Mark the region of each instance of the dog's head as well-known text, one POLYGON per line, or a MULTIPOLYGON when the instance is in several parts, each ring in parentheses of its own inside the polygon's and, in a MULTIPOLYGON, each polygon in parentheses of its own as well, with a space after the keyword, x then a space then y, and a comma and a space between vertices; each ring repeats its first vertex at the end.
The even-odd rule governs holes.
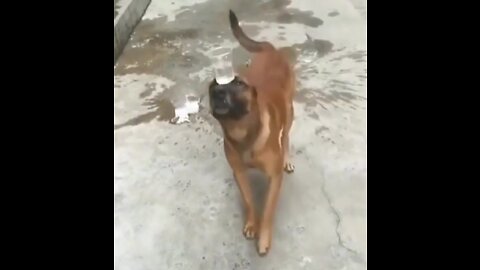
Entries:
POLYGON ((240 119, 251 111, 252 107, 255 103, 256 94, 256 90, 239 77, 235 75, 235 78, 230 82, 226 84, 218 84, 215 78, 209 85, 209 96, 212 115, 218 120, 225 119, 239 120, 240 119))

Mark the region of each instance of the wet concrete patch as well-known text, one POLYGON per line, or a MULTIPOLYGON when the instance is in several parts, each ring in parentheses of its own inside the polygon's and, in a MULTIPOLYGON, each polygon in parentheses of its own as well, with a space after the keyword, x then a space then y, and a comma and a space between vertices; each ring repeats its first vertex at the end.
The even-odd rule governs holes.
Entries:
MULTIPOLYGON (((140 93, 139 98, 145 99, 142 104, 148 112, 135 116, 121 124, 115 125, 114 130, 127 126, 132 126, 153 121, 153 120, 162 121, 168 121, 173 124, 180 124, 186 122, 195 122, 195 119, 189 116, 191 114, 195 114, 203 111, 206 109, 202 102, 204 100, 207 93, 207 89, 208 81, 197 82, 187 79, 181 84, 175 84, 172 86, 167 88, 163 85, 161 86, 164 90, 149 98, 145 97, 150 96, 155 89, 155 83, 147 83, 144 90, 140 93), (190 107, 193 104, 198 107, 192 112, 190 107), (185 95, 188 92, 193 93, 185 95), (187 108, 184 107, 188 104, 187 108)), ((211 122, 214 123, 213 119, 211 122)))
MULTIPOLYGON (((153 74, 165 76, 178 84, 164 92, 161 100, 168 100, 170 103, 159 103, 159 106, 165 106, 169 108, 164 110, 159 108, 154 111, 136 117, 119 126, 131 125, 152 120, 156 118, 167 120, 165 115, 172 116, 172 107, 182 106, 179 102, 185 94, 189 93, 200 98, 206 94, 208 83, 203 75, 207 74, 207 79, 211 79, 208 71, 204 71, 202 76, 197 76, 206 68, 212 65, 211 58, 204 53, 229 38, 234 45, 234 40, 227 26, 218 23, 219 18, 227 16, 224 10, 228 10, 227 6, 217 5, 208 2, 196 4, 176 15, 174 22, 166 22, 166 17, 161 17, 154 20, 143 20, 137 27, 122 56, 118 61, 115 70, 117 76, 135 73, 140 74, 153 74), (201 28, 191 28, 197 26, 202 24, 201 28), (161 114, 165 117, 157 117, 161 114)), ((260 27, 253 25, 246 25, 245 30, 251 34, 257 32, 260 27)), ((139 98, 143 99, 150 96, 152 90, 147 86, 146 90, 140 94, 139 98)), ((242 66, 240 62, 245 61, 247 56, 240 53, 237 62, 237 66, 242 66)))
MULTIPOLYGON (((309 38, 304 42, 300 44, 298 43, 288 47, 284 47, 278 48, 288 59, 291 64, 293 65, 297 64, 297 59, 300 54, 310 54, 316 58, 320 58, 326 55, 331 52, 334 45, 333 43, 327 40, 313 39, 309 38)), ((298 72, 298 76, 302 77, 304 75, 303 72, 298 72)), ((318 73, 317 69, 312 69, 312 73, 318 73)), ((284 40, 284 37, 278 37, 279 40, 284 40)))
POLYGON ((353 94, 349 92, 337 91, 332 91, 328 94, 325 94, 324 96, 328 103, 329 102, 333 102, 342 101, 347 103, 351 103, 351 101, 358 99, 358 96, 353 94))
MULTIPOLYGON (((286 8, 291 1, 283 0, 275 0, 267 2, 253 1, 247 4, 237 2, 209 1, 186 7, 180 7, 181 13, 175 15, 175 21, 168 22, 164 16, 153 20, 144 20, 139 23, 130 43, 130 47, 142 46, 143 53, 155 58, 159 54, 168 54, 189 51, 207 50, 216 44, 221 44, 226 39, 236 43, 227 24, 227 12, 231 8, 236 12, 242 22, 257 22, 264 21, 277 22, 294 23, 298 23, 314 27, 321 25, 322 20, 313 16, 312 11, 303 11, 286 8), (201 29, 193 29, 187 27, 196 26, 202 25, 201 29), (257 16, 258 10, 262 10, 262 17, 257 16), (165 47, 171 49, 165 51, 165 47)), ((135 58, 139 58, 147 60, 138 62, 149 62, 149 67, 138 70, 132 70, 127 72, 147 72, 151 69, 155 69, 158 62, 169 62, 176 59, 146 59, 138 52, 127 51, 126 47, 124 54, 128 58, 127 54, 135 54, 135 58)), ((258 26, 245 25, 244 29, 251 36, 256 36, 258 26)), ((122 73, 122 67, 130 61, 119 63, 118 74, 122 73)), ((206 66, 210 63, 200 63, 206 66)))
POLYGON ((307 41, 305 43, 301 44, 297 44, 292 47, 301 51, 310 51, 315 53, 317 57, 322 57, 329 53, 333 49, 334 45, 333 43, 327 40, 315 39, 308 37, 307 41))
MULTIPOLYGON (((250 24, 259 22, 290 23, 300 24, 310 27, 320 27, 324 22, 319 18, 315 17, 311 11, 304 11, 286 7, 292 2, 288 0, 274 0, 269 2, 258 1, 252 1, 247 4, 234 1, 208 1, 188 6, 181 6, 173 21, 169 21, 166 16, 161 16, 154 19, 142 20, 137 26, 130 41, 125 48, 122 57, 118 59, 115 69, 115 75, 140 74, 152 74, 165 76, 176 83, 174 87, 165 90, 160 97, 154 97, 157 101, 157 107, 151 111, 133 118, 118 126, 134 125, 156 119, 161 120, 172 120, 167 118, 174 116, 175 109, 182 105, 185 95, 189 94, 201 99, 207 92, 208 81, 213 78, 208 70, 212 65, 212 58, 209 52, 216 46, 230 46, 234 48, 232 57, 236 71, 244 70, 246 62, 250 56, 244 49, 239 47, 226 22, 228 18, 227 14, 228 9, 234 10, 241 21, 246 23, 243 27, 249 36, 256 37, 261 29, 269 26, 250 24), (258 16, 258 10, 262 10, 262 16, 258 16)), ((310 54, 315 58, 323 57, 332 51, 334 46, 330 41, 308 37, 305 41, 282 49, 292 63, 296 62, 298 54, 310 54)), ((153 85, 146 85, 146 90, 139 95, 140 99, 150 98, 153 85)), ((285 34, 280 36, 278 40, 286 40, 286 31, 280 31, 285 34)), ((318 70, 313 69, 309 72, 314 75, 318 75, 318 70)), ((277 29, 289 29, 280 24, 277 29)), ((300 94, 299 100, 308 99, 300 94)), ((307 102, 312 106, 315 100, 307 102)), ((200 114, 205 108, 200 106, 200 114)), ((215 120, 210 123, 216 125, 215 120)))
POLYGON ((288 5, 293 1, 289 0, 273 0, 269 1, 251 1, 247 4, 242 2, 234 1, 232 4, 232 8, 237 14, 240 20, 251 22, 257 22, 261 20, 273 22, 288 23, 297 23, 312 27, 317 27, 323 24, 323 21, 319 18, 315 17, 311 11, 303 11, 293 8, 288 8, 288 5), (260 9, 262 12, 262 16, 257 15, 260 9))
POLYGON ((293 11, 283 13, 278 16, 276 21, 282 23, 299 23, 308 26, 313 27, 317 27, 323 24, 323 21, 320 19, 312 16, 314 12, 306 11, 308 12, 295 11, 291 10, 293 11))
POLYGON ((331 105, 334 107, 338 107, 342 103, 347 104, 351 107, 358 107, 353 101, 361 100, 365 100, 365 98, 356 94, 350 93, 352 92, 334 90, 316 89, 303 88, 298 91, 295 96, 294 100, 305 105, 307 107, 313 107, 320 106, 327 111, 326 105, 331 105))
POLYGON ((318 105, 322 107, 323 109, 327 110, 327 108, 322 104, 317 96, 316 91, 317 90, 311 89, 301 89, 303 90, 297 92, 295 95, 294 100, 301 103, 305 105, 305 107, 315 107, 318 105))
POLYGON ((341 14, 337 11, 333 11, 327 14, 329 15, 327 16, 331 17, 335 17, 341 14))
POLYGON ((125 198, 125 195, 122 193, 116 193, 118 194, 114 194, 114 200, 115 204, 121 204, 125 198))
POLYGON ((150 83, 146 83, 145 85, 146 89, 141 93, 139 95, 140 98, 145 98, 150 96, 156 88, 156 83, 152 82, 150 83))
POLYGON ((322 126, 321 127, 317 127, 315 130, 315 135, 317 135, 325 131, 328 131, 329 129, 328 127, 322 126))
POLYGON ((366 62, 366 60, 365 59, 367 54, 366 51, 357 51, 355 52, 354 52, 331 59, 330 61, 336 61, 341 60, 345 58, 349 58, 354 60, 358 62, 366 62))
POLYGON ((185 29, 158 31, 149 35, 145 40, 135 36, 125 49, 124 53, 117 63, 117 66, 115 71, 116 75, 122 75, 132 73, 140 73, 161 75, 173 78, 181 78, 198 71, 210 64, 210 59, 198 51, 188 49, 185 45, 196 42, 199 32, 197 29, 185 29))
POLYGON ((337 89, 354 93, 358 91, 357 87, 359 86, 363 86, 363 84, 355 84, 351 82, 347 81, 342 81, 334 79, 333 79, 328 82, 328 88, 333 89, 337 89))
MULTIPOLYGON (((193 36, 190 32, 186 32, 185 39, 201 37, 201 42, 188 42, 192 46, 200 46, 200 43, 221 43, 225 38, 234 41, 226 22, 228 11, 231 8, 236 12, 242 22, 254 22, 267 21, 276 22, 278 18, 285 21, 299 23, 311 26, 317 26, 321 24, 319 18, 314 17, 310 11, 302 11, 285 8, 291 1, 279 0, 274 0, 269 2, 253 1, 247 4, 235 2, 230 3, 221 1, 209 1, 192 5, 187 7, 179 7, 183 11, 175 16, 175 21, 170 22, 166 22, 166 18, 158 18, 154 20, 144 20, 140 22, 132 38, 131 44, 156 36, 165 41, 171 40, 175 38, 182 38, 182 32, 185 33, 184 27, 203 25, 193 36), (258 10, 262 10, 262 17, 257 16, 258 10)), ((245 25, 245 31, 251 35, 255 35, 254 29, 250 29, 251 26, 245 25)))
POLYGON ((128 120, 122 124, 114 125, 114 130, 117 130, 126 126, 134 126, 145 123, 148 123, 156 119, 158 121, 167 121, 171 119, 175 116, 175 108, 169 100, 163 99, 148 99, 145 103, 152 111, 147 112, 128 120))
POLYGON ((312 109, 318 106, 326 110, 341 108, 353 111, 363 108, 364 95, 365 79, 365 64, 358 61, 366 56, 366 51, 348 51, 343 47, 334 49, 332 44, 328 41, 316 41, 309 37, 307 41, 303 44, 294 44, 295 52, 301 51, 296 66, 297 75, 299 79, 298 84, 298 90, 295 100, 304 105, 309 117, 312 117, 311 113, 312 109))
POLYGON ((320 119, 319 115, 315 112, 312 112, 308 114, 309 117, 313 119, 318 120, 320 119))
POLYGON ((138 22, 140 21, 143 15, 151 0, 125 0, 121 2, 120 1, 116 2, 114 0, 114 64, 122 52, 138 22))
MULTIPOLYGON (((317 59, 322 57, 333 51, 334 44, 327 40, 315 39, 308 37, 306 41, 302 43, 293 44, 292 46, 279 48, 280 51, 285 55, 294 66, 297 62, 298 56, 300 54, 310 54, 312 57, 317 59)), ((302 72, 298 72, 299 77, 303 75, 302 72)), ((319 72, 315 69, 311 71, 317 73, 319 72)), ((281 41, 282 39, 280 36, 279 38, 281 41)))

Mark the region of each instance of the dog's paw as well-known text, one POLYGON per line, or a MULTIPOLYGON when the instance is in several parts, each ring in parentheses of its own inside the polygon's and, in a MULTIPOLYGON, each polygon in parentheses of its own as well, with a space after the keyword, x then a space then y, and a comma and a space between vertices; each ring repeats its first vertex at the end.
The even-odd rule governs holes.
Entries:
POLYGON ((258 252, 260 256, 266 256, 269 251, 271 244, 271 239, 269 234, 267 233, 263 233, 262 235, 261 233, 257 244, 258 252))
POLYGON ((288 173, 293 173, 295 169, 295 167, 292 162, 287 161, 286 163, 285 161, 284 167, 284 171, 288 173))
POLYGON ((247 220, 244 226, 243 233, 246 239, 254 239, 257 235, 257 230, 258 232, 257 226, 253 220, 247 220))

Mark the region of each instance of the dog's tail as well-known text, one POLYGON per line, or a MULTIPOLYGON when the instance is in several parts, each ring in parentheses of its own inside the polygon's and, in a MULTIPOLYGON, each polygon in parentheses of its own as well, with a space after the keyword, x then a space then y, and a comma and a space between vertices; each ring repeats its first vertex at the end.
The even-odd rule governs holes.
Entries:
POLYGON ((253 40, 246 35, 242 29, 239 24, 238 18, 232 10, 230 10, 229 13, 230 26, 232 30, 233 34, 238 41, 239 41, 240 45, 250 52, 255 53, 263 51, 272 48, 271 44, 267 42, 260 42, 253 40))

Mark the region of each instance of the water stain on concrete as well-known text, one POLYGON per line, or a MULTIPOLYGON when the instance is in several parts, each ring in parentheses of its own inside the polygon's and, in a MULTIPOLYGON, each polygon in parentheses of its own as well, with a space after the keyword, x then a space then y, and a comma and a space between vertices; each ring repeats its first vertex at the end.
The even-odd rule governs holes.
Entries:
POLYGON ((135 38, 131 40, 129 46, 126 47, 122 56, 118 59, 115 71, 116 75, 121 75, 133 73, 155 74, 166 76, 171 79, 176 78, 181 79, 186 77, 191 73, 195 73, 211 63, 210 59, 201 53, 194 50, 190 50, 185 47, 191 39, 192 43, 198 36, 198 30, 192 29, 184 29, 176 31, 164 31, 159 33, 153 34, 143 41, 137 42, 135 38))
POLYGON ((144 123, 148 123, 155 119, 158 121, 165 121, 169 120, 175 116, 175 108, 169 100, 165 99, 159 99, 161 100, 153 99, 149 99, 145 104, 149 106, 153 110, 130 119, 123 123, 122 124, 114 125, 114 130, 117 130, 126 126, 135 126, 144 123))
MULTIPOLYGON (((314 39, 307 35, 307 40, 302 43, 293 44, 292 46, 279 48, 279 49, 289 60, 293 64, 297 63, 298 53, 296 52, 300 52, 303 54, 314 54, 316 59, 320 58, 328 54, 333 51, 334 44, 328 40, 314 39)), ((316 69, 311 67, 309 64, 303 64, 299 69, 298 74, 304 74, 307 69, 316 74, 319 72, 316 69)))
POLYGON ((145 85, 146 89, 142 92, 139 95, 140 98, 146 98, 150 96, 156 88, 156 83, 146 83, 145 85))
POLYGON ((308 114, 309 117, 316 120, 319 120, 319 115, 315 112, 310 112, 312 113, 308 114))
POLYGON ((337 11, 333 11, 327 14, 329 15, 327 16, 331 17, 335 17, 341 14, 337 11))
POLYGON ((322 57, 330 52, 333 47, 333 43, 327 40, 314 39, 312 42, 314 44, 310 45, 314 48, 311 50, 315 50, 318 54, 317 55, 318 57, 322 57))
POLYGON ((323 21, 319 18, 315 17, 311 11, 303 11, 293 8, 286 8, 293 1, 289 0, 272 0, 270 1, 251 1, 247 4, 240 1, 233 1, 233 9, 237 14, 241 20, 249 21, 249 22, 261 20, 283 23, 297 23, 312 27, 317 27, 323 24, 323 21), (257 16, 258 10, 262 10, 262 17, 257 16))
POLYGON ((115 204, 121 204, 125 198, 125 195, 122 193, 118 193, 114 195, 114 200, 115 204))
POLYGON ((294 100, 305 105, 305 107, 315 107, 318 105, 322 106, 326 111, 326 108, 321 104, 316 96, 315 90, 311 89, 301 89, 303 90, 297 92, 294 98, 294 100))
MULTIPOLYGON (((132 73, 156 73, 158 63, 170 63, 189 62, 189 57, 178 57, 179 53, 189 51, 193 58, 202 57, 195 52, 195 48, 208 49, 214 44, 223 42, 225 38, 235 41, 226 23, 229 8, 234 9, 242 22, 255 22, 266 21, 290 23, 299 23, 309 26, 316 27, 323 23, 321 19, 314 17, 312 11, 303 11, 287 8, 291 1, 287 0, 274 0, 266 2, 253 1, 247 4, 236 1, 229 3, 229 1, 222 2, 214 1, 209 1, 182 8, 183 12, 176 15, 175 21, 167 22, 165 17, 141 21, 137 27, 131 41, 127 46, 120 60, 125 60, 118 63, 117 74, 132 73), (137 59, 139 63, 143 63, 141 67, 134 68, 127 71, 122 67, 133 62, 128 60, 137 59), (255 14, 262 9, 263 16, 259 17, 255 14), (193 29, 187 27, 196 27, 202 24, 202 29, 193 29)), ((244 30, 251 36, 257 35, 256 26, 246 25, 244 30)), ((210 62, 199 61, 198 64, 208 65, 210 62)), ((163 68, 163 74, 169 68, 163 68)), ((190 69, 183 72, 192 72, 190 69)), ((191 64, 195 67, 195 63, 187 63, 191 64)))
POLYGON ((328 90, 314 89, 304 88, 297 92, 295 96, 295 101, 305 104, 306 107, 315 107, 318 105, 326 110, 328 109, 324 106, 328 104, 334 107, 339 107, 335 106, 340 102, 343 102, 351 106, 357 106, 353 101, 359 100, 361 99, 365 100, 365 98, 361 96, 350 93, 350 92, 334 90, 326 91, 328 90))
POLYGON ((298 11, 293 11, 289 12, 285 12, 281 14, 277 17, 277 22, 290 24, 288 23, 298 23, 303 24, 307 26, 313 27, 317 27, 323 24, 323 21, 320 19, 312 16, 314 12, 308 11, 304 12, 298 11))
POLYGON ((351 92, 358 92, 358 89, 355 89, 351 87, 364 86, 361 84, 355 84, 348 82, 337 80, 333 79, 328 82, 328 87, 330 88, 343 90, 351 92))
POLYGON ((358 62, 366 62, 365 58, 367 54, 366 51, 357 51, 355 52, 337 57, 330 60, 331 61, 336 61, 341 60, 345 58, 349 58, 354 60, 358 62))
POLYGON ((323 132, 324 131, 328 131, 329 129, 328 127, 322 126, 321 127, 317 127, 315 130, 315 135, 317 135, 323 132))
POLYGON ((352 100, 356 100, 357 98, 357 96, 349 92, 345 92, 339 91, 333 90, 335 91, 332 91, 328 94, 324 94, 323 96, 327 102, 332 103, 339 101, 343 101, 347 103, 351 103, 352 100))
MULTIPOLYGON (((306 42, 294 44, 291 46, 278 48, 281 53, 286 56, 290 63, 294 65, 297 62, 298 54, 297 52, 306 53, 314 53, 318 58, 322 57, 331 52, 334 45, 333 43, 327 40, 313 39, 310 38, 305 41, 306 42)), ((297 73, 302 75, 306 68, 311 68, 307 65, 302 65, 300 69, 302 71, 297 73)), ((311 69, 312 72, 317 73, 319 72, 315 69, 311 69)))
POLYGON ((332 52, 340 52, 345 50, 347 48, 345 47, 340 47, 342 48, 333 49, 332 52))
MULTIPOLYGON (((186 93, 191 93, 199 97, 206 95, 209 77, 203 81, 199 77, 192 78, 188 75, 201 71, 205 67, 211 66, 211 59, 201 52, 210 50, 216 44, 222 44, 226 39, 236 42, 226 22, 228 18, 228 10, 232 9, 236 12, 241 22, 262 22, 260 21, 287 23, 297 23, 312 27, 318 27, 324 23, 320 18, 315 17, 311 11, 303 11, 286 7, 292 2, 288 0, 273 0, 268 2, 256 1, 251 1, 247 4, 239 1, 208 1, 190 6, 184 6, 180 7, 183 11, 175 16, 175 21, 168 21, 165 16, 150 20, 142 20, 137 26, 129 42, 117 62, 115 69, 115 76, 135 73, 161 75, 177 83, 151 99, 155 87, 160 87, 151 83, 146 83, 146 89, 138 97, 144 99, 151 98, 143 104, 149 107, 149 111, 120 124, 113 126, 115 130, 120 128, 149 122, 155 119, 160 120, 169 120, 175 116, 175 105, 184 98, 186 93), (262 10, 263 16, 258 16, 258 10, 262 10)), ((295 50, 313 51, 322 56, 329 52, 333 46, 329 41, 319 40, 310 40, 302 44, 298 44, 284 50, 293 64, 296 59, 295 50)), ((242 48, 236 48, 233 52, 233 60, 236 71, 244 69, 249 56, 242 48)), ((213 120, 202 106, 197 116, 216 127, 217 123, 213 120)), ((244 30, 251 36, 257 36, 261 27, 249 24, 244 26, 244 30)), ((214 133, 221 134, 221 129, 214 128, 214 133)), ((286 29, 283 25, 279 29, 286 29)))
POLYGON ((354 84, 350 82, 342 81, 336 79, 333 79, 329 81, 334 84, 347 85, 354 85, 354 84))
POLYGON ((297 48, 301 50, 315 52, 317 57, 322 57, 329 53, 333 50, 334 44, 328 40, 314 39, 307 34, 307 40, 302 44, 298 44, 293 48, 297 48))

